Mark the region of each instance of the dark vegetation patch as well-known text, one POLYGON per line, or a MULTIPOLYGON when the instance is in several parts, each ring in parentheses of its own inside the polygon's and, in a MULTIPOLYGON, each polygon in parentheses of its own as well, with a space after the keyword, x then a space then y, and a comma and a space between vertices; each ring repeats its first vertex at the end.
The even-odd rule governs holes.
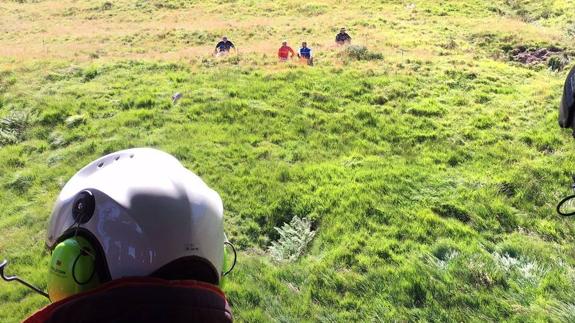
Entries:
POLYGON ((18 174, 4 186, 7 188, 13 190, 18 193, 21 194, 27 192, 29 188, 33 186, 34 180, 35 179, 33 175, 25 174, 18 174))
POLYGON ((29 114, 24 111, 12 110, 7 116, 0 118, 0 147, 4 145, 15 144, 23 140, 24 140, 26 131, 30 123, 29 119, 29 114))
POLYGON ((502 34, 491 32, 482 32, 470 36, 470 41, 474 43, 480 48, 490 53, 494 59, 505 60, 531 66, 546 66, 554 71, 561 71, 564 67, 568 65, 575 53, 574 51, 568 49, 555 44, 542 42, 534 43, 524 43, 518 36, 510 34, 502 34))
POLYGON ((145 12, 149 12, 158 9, 171 9, 171 10, 188 8, 194 4, 194 1, 178 0, 138 0, 134 2, 134 7, 145 12))
POLYGON ((457 149, 450 154, 448 159, 447 160, 447 164, 452 167, 455 167, 464 163, 472 159, 472 154, 467 151, 468 150, 462 149, 457 149))
POLYGON ((529 64, 543 62, 550 58, 552 55, 556 55, 561 53, 564 51, 561 49, 553 46, 548 48, 529 48, 523 45, 520 45, 510 51, 510 56, 512 60, 525 64, 529 64))
POLYGON ((48 107, 39 114, 38 120, 41 125, 53 127, 63 122, 67 118, 69 113, 66 109, 57 107, 48 107))
POLYGON ((451 257, 452 257, 458 252, 456 244, 450 241, 439 241, 438 243, 433 246, 432 253, 436 258, 442 261, 449 261, 451 257))
POLYGON ((516 195, 516 194, 518 190, 515 184, 510 182, 501 182, 503 183, 498 184, 498 192, 510 198, 516 195))
POLYGON ((462 222, 466 223, 471 220, 469 213, 465 210, 457 206, 450 204, 441 204, 432 208, 432 211, 442 217, 456 219, 462 222))
POLYGON ((478 33, 472 34, 469 37, 470 42, 474 44, 481 49, 487 50, 494 54, 498 51, 502 51, 506 52, 514 48, 514 46, 520 42, 516 35, 510 34, 501 34, 493 32, 482 32, 478 33))
POLYGON ((104 11, 111 10, 113 7, 113 3, 109 1, 106 1, 102 3, 101 6, 98 7, 99 10, 104 11))
POLYGON ((99 74, 100 76, 100 72, 97 67, 89 67, 83 71, 83 80, 84 82, 88 82, 92 80, 98 76, 99 74))
POLYGON ((414 116, 419 117, 427 117, 429 118, 440 117, 446 112, 443 108, 433 100, 425 99, 412 106, 408 108, 406 112, 414 116))
POLYGON ((530 48, 521 44, 509 52, 510 60, 526 65, 532 65, 541 64, 546 65, 553 71, 562 71, 570 62, 570 55, 560 48, 554 46, 537 48, 530 48))
POLYGON ((9 87, 13 86, 16 82, 17 81, 16 76, 13 72, 9 71, 0 71, 0 94, 7 91, 9 87))

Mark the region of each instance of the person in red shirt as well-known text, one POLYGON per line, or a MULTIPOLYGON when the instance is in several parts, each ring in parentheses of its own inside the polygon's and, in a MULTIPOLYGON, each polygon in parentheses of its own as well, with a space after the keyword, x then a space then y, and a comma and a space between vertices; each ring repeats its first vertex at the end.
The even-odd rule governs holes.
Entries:
POLYGON ((282 61, 286 61, 290 58, 293 58, 295 55, 295 53, 293 49, 287 45, 287 41, 284 41, 278 51, 278 58, 282 61))

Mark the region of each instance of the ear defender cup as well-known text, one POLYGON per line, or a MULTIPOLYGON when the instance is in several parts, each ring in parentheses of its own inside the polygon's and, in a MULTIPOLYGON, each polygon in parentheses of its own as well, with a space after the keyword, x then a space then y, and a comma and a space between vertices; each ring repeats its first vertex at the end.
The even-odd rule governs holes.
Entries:
POLYGON ((79 293, 95 288, 100 284, 100 279, 96 271, 96 252, 90 243, 79 235, 65 240, 58 244, 53 251, 48 275, 47 286, 49 296, 51 301, 55 302, 73 295, 79 293))

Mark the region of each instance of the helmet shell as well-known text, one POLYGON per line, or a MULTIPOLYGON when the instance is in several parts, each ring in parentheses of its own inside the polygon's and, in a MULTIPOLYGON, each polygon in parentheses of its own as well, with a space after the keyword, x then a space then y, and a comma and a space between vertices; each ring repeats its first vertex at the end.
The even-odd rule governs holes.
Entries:
POLYGON ((71 178, 63 188, 54 207, 49 223, 46 245, 51 249, 77 227, 90 233, 102 247, 111 280, 131 276, 147 276, 170 262, 183 257, 194 256, 209 261, 220 281, 222 272, 224 247, 223 216, 223 204, 218 194, 207 186, 199 177, 187 169, 174 157, 164 152, 149 148, 135 148, 121 151, 104 156, 87 165, 71 178), (84 223, 78 223, 71 214, 80 191, 90 191, 95 199, 93 215, 84 223))

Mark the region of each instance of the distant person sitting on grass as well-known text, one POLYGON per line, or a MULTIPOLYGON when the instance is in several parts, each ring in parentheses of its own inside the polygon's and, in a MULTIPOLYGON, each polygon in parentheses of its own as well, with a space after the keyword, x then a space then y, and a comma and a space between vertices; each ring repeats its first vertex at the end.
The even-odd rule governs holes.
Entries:
POLYGON ((217 56, 225 55, 229 53, 231 49, 235 49, 233 50, 237 52, 237 51, 233 43, 227 39, 228 38, 224 36, 220 42, 218 42, 215 48, 214 54, 217 56))
POLYGON ((336 40, 335 40, 338 45, 346 45, 351 43, 351 38, 349 34, 348 35, 345 28, 341 28, 339 33, 336 36, 336 40))
POLYGON ((295 53, 293 49, 287 45, 287 41, 283 41, 281 46, 278 51, 278 57, 280 60, 281 61, 286 61, 289 59, 294 57, 295 55, 295 53))
POLYGON ((302 42, 302 46, 299 50, 298 57, 301 59, 306 61, 308 65, 312 66, 313 64, 313 59, 312 52, 311 48, 307 47, 307 42, 302 42))

